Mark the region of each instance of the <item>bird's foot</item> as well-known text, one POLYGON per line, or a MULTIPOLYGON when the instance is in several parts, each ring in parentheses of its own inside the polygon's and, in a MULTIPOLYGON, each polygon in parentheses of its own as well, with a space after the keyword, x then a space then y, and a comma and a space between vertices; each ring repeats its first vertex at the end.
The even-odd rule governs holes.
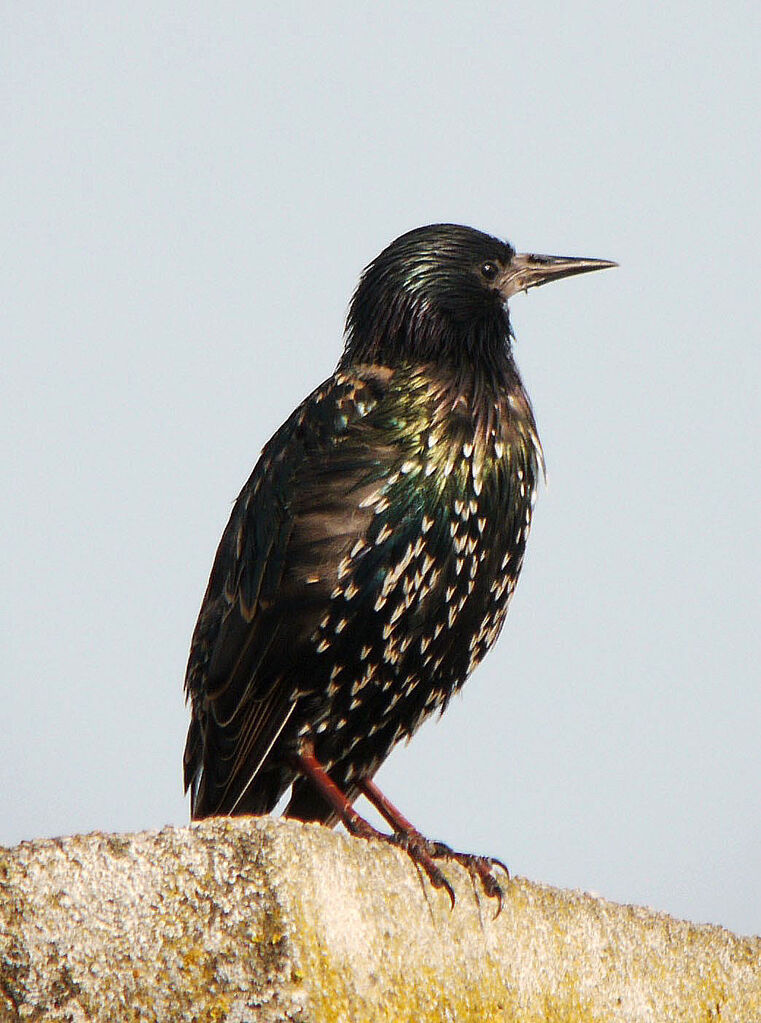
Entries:
POLYGON ((456 862, 465 868, 474 881, 478 879, 486 895, 497 900, 496 918, 502 910, 504 890, 495 874, 495 868, 499 868, 509 881, 510 874, 506 865, 500 860, 494 857, 482 856, 476 854, 457 852, 442 842, 434 841, 427 841, 427 851, 433 860, 448 860, 456 862))
POLYGON ((497 899, 496 918, 502 910, 503 890, 494 873, 494 867, 500 867, 509 879, 509 872, 505 864, 494 858, 456 852, 443 843, 426 839, 383 794, 371 779, 362 779, 359 788, 394 829, 391 835, 380 832, 356 812, 350 800, 327 773, 316 758, 312 744, 306 742, 301 751, 294 759, 300 771, 309 778, 352 835, 370 840, 379 840, 403 849, 418 867, 422 869, 434 887, 444 889, 450 898, 451 908, 455 906, 455 891, 435 860, 450 860, 458 863, 466 869, 473 880, 479 879, 486 896, 497 899))
POLYGON ((390 839, 393 844, 405 849, 414 861, 423 868, 434 886, 446 888, 453 906, 456 898, 452 887, 435 861, 447 859, 458 863, 466 869, 475 883, 476 877, 488 897, 497 899, 497 910, 494 918, 502 911, 503 890, 494 873, 494 867, 500 867, 509 880, 509 872, 505 864, 496 858, 456 852, 443 843, 426 839, 380 790, 371 778, 363 778, 360 783, 360 789, 392 827, 394 832, 390 839))
POLYGON ((406 831, 380 836, 390 843, 404 850, 416 865, 423 870, 435 888, 443 888, 449 896, 452 910, 455 904, 455 894, 452 886, 436 863, 429 847, 437 843, 430 843, 422 834, 412 831, 406 831))
POLYGON ((438 845, 438 843, 431 843, 418 833, 405 833, 397 832, 389 834, 377 830, 355 812, 351 817, 343 820, 347 830, 355 837, 382 842, 403 849, 414 863, 422 869, 435 888, 443 888, 449 897, 453 909, 455 904, 455 894, 451 885, 429 851, 428 845, 438 845))
POLYGON ((441 842, 428 840, 421 833, 404 831, 385 836, 389 842, 405 850, 412 860, 423 869, 434 887, 445 889, 450 898, 452 909, 455 904, 455 894, 452 885, 446 878, 436 861, 447 860, 457 863, 466 869, 474 882, 478 881, 487 897, 496 899, 497 906, 494 918, 498 917, 503 907, 504 888, 495 875, 495 868, 501 869, 508 880, 510 876, 507 866, 496 858, 467 853, 458 852, 441 842))

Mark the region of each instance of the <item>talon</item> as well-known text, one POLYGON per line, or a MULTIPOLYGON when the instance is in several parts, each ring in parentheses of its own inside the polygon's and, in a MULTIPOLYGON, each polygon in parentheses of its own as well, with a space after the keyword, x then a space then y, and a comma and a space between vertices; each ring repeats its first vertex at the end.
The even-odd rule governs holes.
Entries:
POLYGON ((427 844, 427 850, 432 859, 449 859, 455 861, 465 868, 473 879, 478 878, 485 894, 489 897, 497 900, 497 907, 494 919, 501 913, 503 904, 504 891, 493 872, 493 867, 500 867, 509 880, 510 875, 508 869, 504 863, 496 858, 456 852, 442 842, 430 840, 427 844))
POLYGON ((436 869, 437 879, 433 877, 429 872, 428 876, 435 888, 443 888, 446 892, 450 899, 450 912, 454 910, 456 899, 453 887, 440 870, 436 869))
POLYGON ((430 843, 420 834, 396 832, 386 838, 388 842, 404 850, 418 867, 423 870, 433 886, 439 889, 443 888, 449 896, 451 905, 449 909, 454 909, 456 898, 454 890, 442 871, 433 860, 428 847, 430 843))
POLYGON ((496 919, 501 914, 503 903, 503 889, 489 869, 487 868, 486 872, 482 873, 478 871, 483 888, 488 897, 497 899, 497 908, 493 918, 496 919))
POLYGON ((504 873, 507 879, 510 880, 511 876, 508 868, 504 862, 495 857, 490 856, 485 858, 489 864, 494 867, 499 867, 504 873))

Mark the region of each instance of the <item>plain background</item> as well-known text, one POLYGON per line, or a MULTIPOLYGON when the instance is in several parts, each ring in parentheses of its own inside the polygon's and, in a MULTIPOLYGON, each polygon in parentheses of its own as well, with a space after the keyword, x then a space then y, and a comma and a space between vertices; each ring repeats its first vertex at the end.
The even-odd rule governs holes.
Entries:
POLYGON ((188 819, 179 777, 187 717, 181 691, 188 645, 218 538, 261 446, 298 401, 331 372, 339 355, 344 312, 361 267, 401 231, 435 220, 467 223, 509 239, 522 250, 616 259, 621 269, 554 284, 512 301, 518 360, 533 400, 548 463, 549 485, 541 491, 524 571, 501 641, 446 714, 391 757, 377 780, 422 830, 459 848, 498 854, 517 873, 749 932, 760 932, 761 525, 759 295, 759 4, 571 4, 59 4, 5 3, 0 14, 2 78, 2 485, 0 842, 87 830, 149 829, 188 819))

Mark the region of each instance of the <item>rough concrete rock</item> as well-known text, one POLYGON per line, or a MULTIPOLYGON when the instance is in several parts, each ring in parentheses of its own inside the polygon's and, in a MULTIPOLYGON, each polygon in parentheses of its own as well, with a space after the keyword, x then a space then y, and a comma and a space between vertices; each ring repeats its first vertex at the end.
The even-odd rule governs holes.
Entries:
POLYGON ((446 893, 433 889, 402 851, 333 833, 320 826, 280 820, 240 818, 134 835, 96 834, 28 843, 0 853, 0 1020, 109 1021, 380 1021, 670 1021, 761 1021, 761 938, 739 938, 718 927, 691 925, 645 909, 621 906, 581 893, 559 891, 516 878, 508 883, 502 914, 494 920, 494 906, 456 865, 445 867, 458 895, 453 912, 446 893))

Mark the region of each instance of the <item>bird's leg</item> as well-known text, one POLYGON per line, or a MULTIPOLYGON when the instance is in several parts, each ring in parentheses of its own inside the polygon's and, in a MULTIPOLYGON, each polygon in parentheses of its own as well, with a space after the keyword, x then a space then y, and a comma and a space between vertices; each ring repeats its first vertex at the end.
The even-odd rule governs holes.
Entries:
POLYGON ((407 849, 409 845, 421 846, 432 859, 449 859, 457 862, 468 870, 471 877, 478 876, 486 895, 498 899, 497 916, 502 908, 503 891, 493 872, 495 866, 501 867, 509 879, 509 872, 505 864, 496 858, 456 852, 443 843, 426 839, 396 807, 388 799, 371 779, 365 778, 359 784, 360 789, 394 830, 398 843, 407 849))
POLYGON ((302 774, 308 778, 320 794, 332 808, 350 833, 358 837, 369 838, 382 838, 387 837, 374 828, 355 811, 350 801, 324 769, 315 755, 312 743, 308 742, 303 744, 300 752, 293 757, 294 765, 302 774))
POLYGON ((454 891, 426 848, 426 840, 405 821, 409 831, 402 836, 404 840, 400 841, 398 831, 390 836, 378 831, 358 814, 350 801, 321 765, 315 754, 312 743, 304 743, 299 753, 294 756, 294 764, 301 773, 307 777, 339 817, 349 832, 353 835, 367 839, 377 839, 390 844, 401 845, 416 864, 423 869, 434 887, 446 889, 453 908, 455 901, 454 891), (414 842, 414 836, 422 841, 414 842))
POLYGON ((370 778, 362 778, 358 784, 363 793, 395 831, 413 837, 424 838, 404 815, 390 801, 370 778))

